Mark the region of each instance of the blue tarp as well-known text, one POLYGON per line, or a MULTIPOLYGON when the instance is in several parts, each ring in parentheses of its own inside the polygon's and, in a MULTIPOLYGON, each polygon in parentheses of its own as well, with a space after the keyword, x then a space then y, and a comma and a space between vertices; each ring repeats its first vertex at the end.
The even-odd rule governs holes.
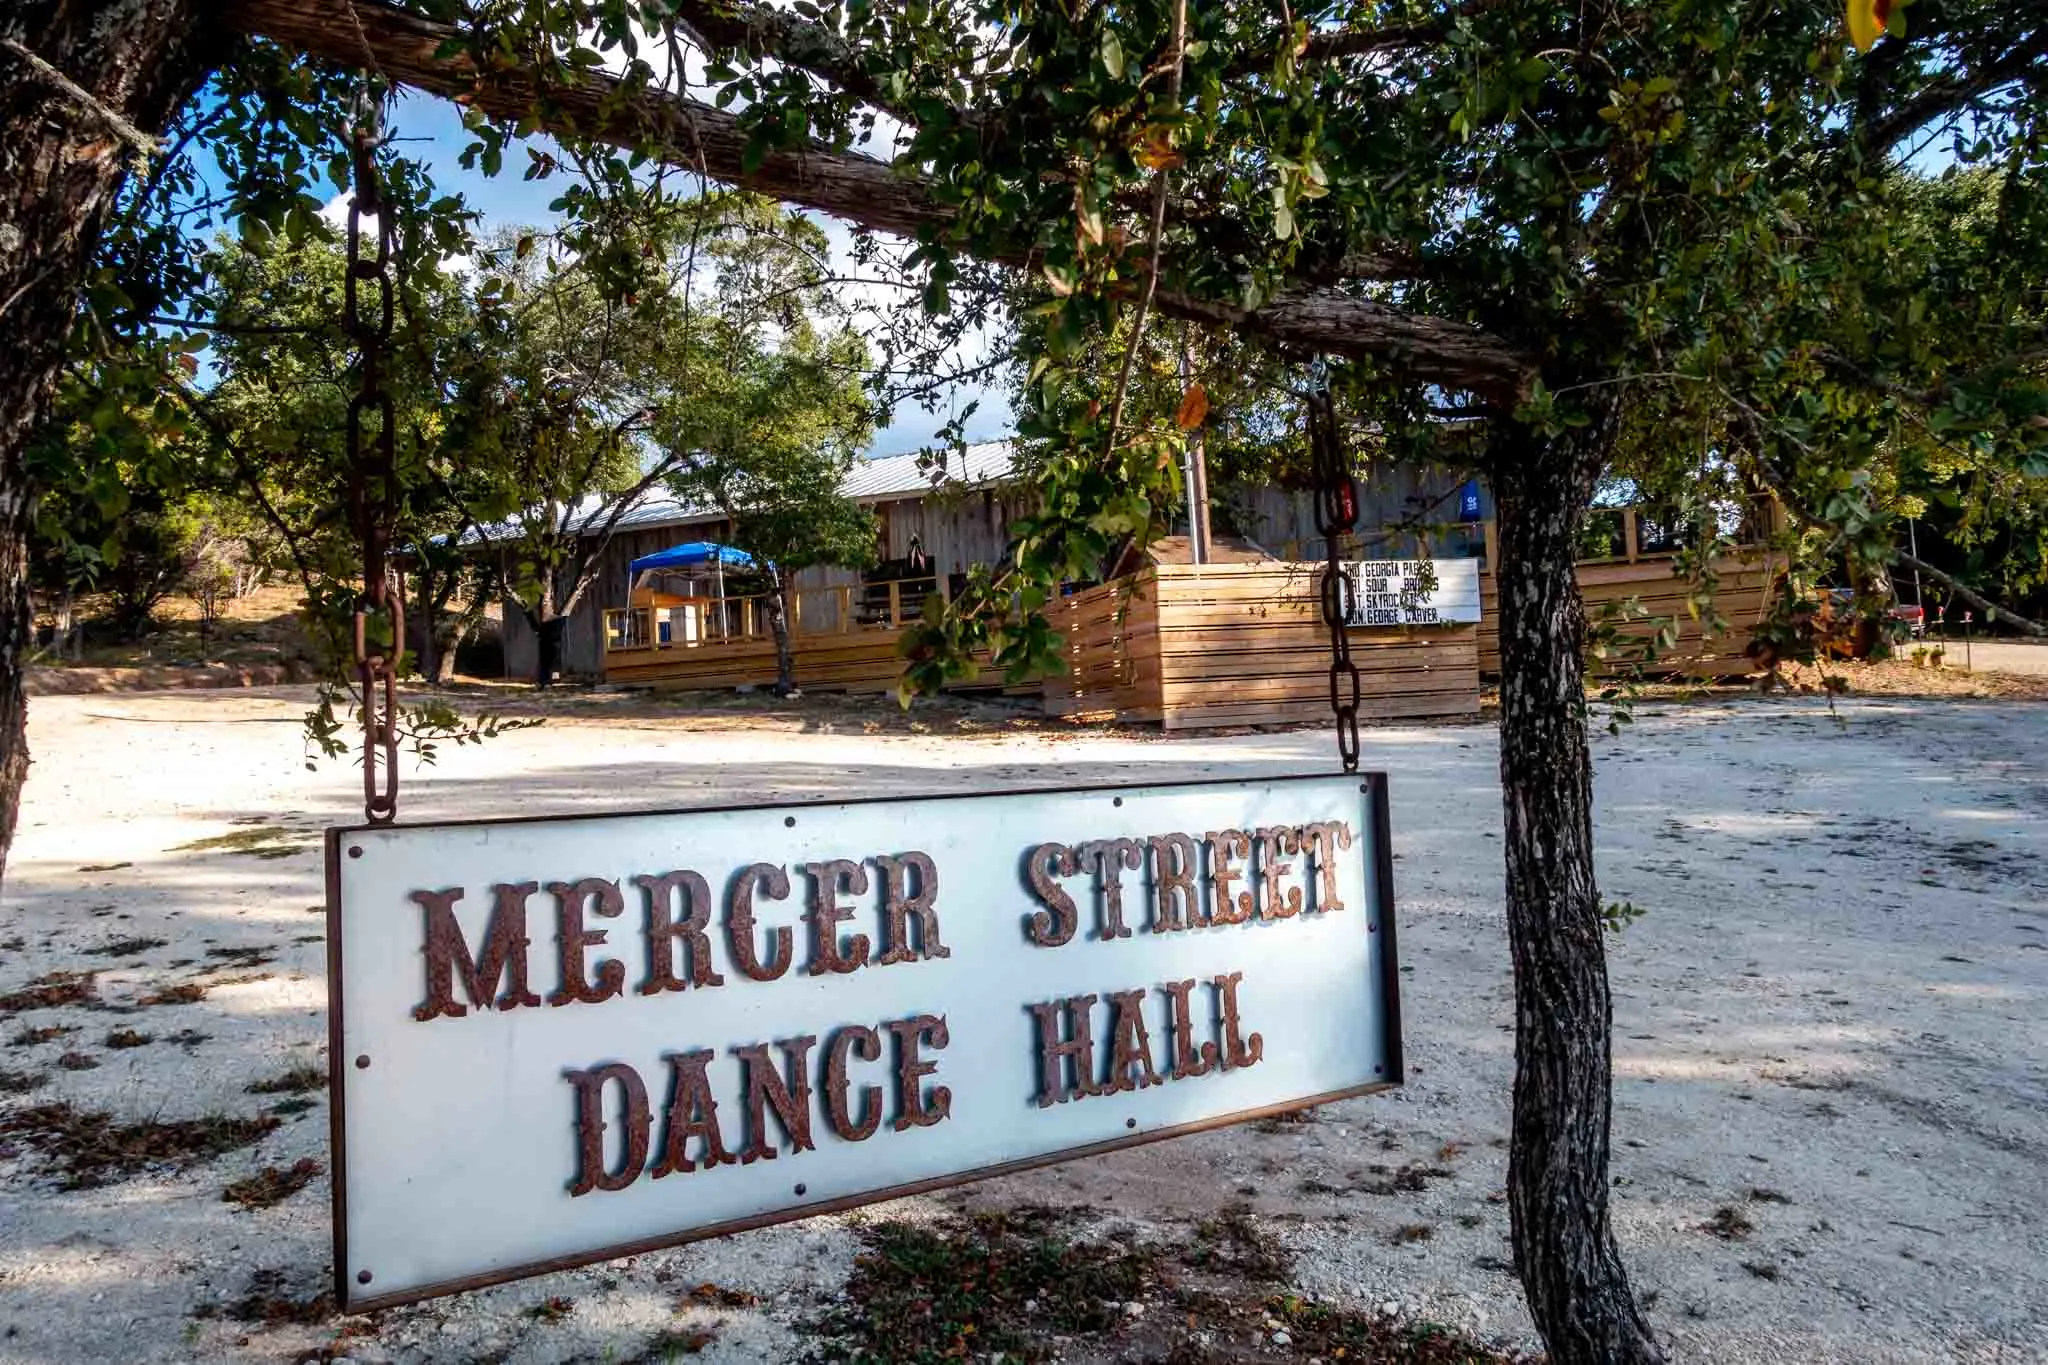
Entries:
POLYGON ((636 577, 644 570, 659 569, 683 569, 720 564, 735 568, 752 568, 755 562, 752 555, 734 548, 708 542, 691 542, 631 560, 629 572, 636 577))

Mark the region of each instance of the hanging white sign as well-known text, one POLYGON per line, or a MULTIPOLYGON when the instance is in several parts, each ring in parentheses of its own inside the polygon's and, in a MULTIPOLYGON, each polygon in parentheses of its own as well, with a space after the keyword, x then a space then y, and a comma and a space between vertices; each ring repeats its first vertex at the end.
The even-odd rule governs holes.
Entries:
POLYGON ((1396 1085, 1401 1061, 1384 779, 1349 776, 335 830, 328 839, 336 1269, 342 1303, 355 1311, 869 1202, 1396 1085))
POLYGON ((1353 610, 1349 625, 1386 626, 1475 623, 1482 619, 1478 560, 1469 558, 1420 560, 1367 560, 1350 565, 1354 588, 1353 610))

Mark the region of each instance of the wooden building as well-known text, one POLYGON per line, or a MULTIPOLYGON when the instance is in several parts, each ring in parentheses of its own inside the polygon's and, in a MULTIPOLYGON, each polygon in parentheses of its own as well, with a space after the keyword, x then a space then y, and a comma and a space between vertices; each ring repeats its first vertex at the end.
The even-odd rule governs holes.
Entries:
MULTIPOLYGON (((1007 541, 1009 522, 1021 512, 1020 497, 1008 486, 1012 462, 1008 442, 976 444, 954 454, 945 473, 936 479, 910 454, 859 461, 842 484, 841 492, 873 510, 877 523, 877 558, 885 563, 904 561, 921 552, 929 566, 926 575, 949 583, 973 564, 999 561, 1007 541)), ((623 674, 608 656, 607 643, 623 644, 621 615, 631 606, 630 562, 686 541, 722 541, 729 528, 717 511, 652 497, 621 517, 603 554, 595 579, 570 615, 563 640, 562 669, 569 676, 620 680, 645 672, 646 660, 637 660, 623 674)), ((858 571, 824 567, 802 570, 795 578, 803 634, 852 634, 855 626, 874 623, 874 612, 861 622, 869 585, 858 571)), ((519 607, 504 603, 502 634, 506 677, 531 677, 536 665, 538 642, 519 607)), ((772 641, 764 676, 746 664, 721 670, 705 686, 773 681, 772 641)), ((766 622, 757 605, 734 608, 734 621, 750 621, 765 643, 766 622)), ((594 512, 584 518, 594 537, 603 519, 594 512)))

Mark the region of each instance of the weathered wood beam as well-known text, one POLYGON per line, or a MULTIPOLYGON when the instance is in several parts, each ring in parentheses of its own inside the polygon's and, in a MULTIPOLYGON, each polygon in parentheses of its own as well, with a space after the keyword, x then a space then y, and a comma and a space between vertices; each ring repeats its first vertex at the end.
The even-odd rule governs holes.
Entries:
MULTIPOLYGON (((748 139, 735 114, 660 89, 634 89, 598 71, 545 79, 523 64, 484 71, 462 48, 462 30, 369 0, 233 0, 222 8, 226 23, 294 51, 359 69, 369 64, 393 82, 466 103, 498 118, 535 120, 546 132, 641 150, 714 179, 883 232, 914 238, 927 229, 943 232, 954 216, 917 174, 857 153, 839 151, 815 141, 800 149, 771 152, 749 171, 744 156, 748 139)), ((1508 401, 1521 390, 1531 369, 1529 359, 1490 334, 1462 323, 1411 314, 1327 288, 1289 289, 1255 310, 1162 289, 1159 307, 1184 319, 1225 326, 1309 350, 1392 361, 1426 382, 1508 401)), ((1030 250, 1021 247, 980 253, 998 264, 1029 266, 1030 250)))

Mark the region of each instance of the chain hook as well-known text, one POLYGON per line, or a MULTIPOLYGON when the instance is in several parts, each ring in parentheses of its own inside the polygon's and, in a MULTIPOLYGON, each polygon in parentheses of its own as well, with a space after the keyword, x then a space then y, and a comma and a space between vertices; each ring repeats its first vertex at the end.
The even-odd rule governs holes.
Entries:
POLYGON ((1362 699, 1361 676, 1351 654, 1347 628, 1356 614, 1356 584, 1344 559, 1342 541, 1357 522, 1358 499, 1339 431, 1324 358, 1318 356, 1310 367, 1305 401, 1315 485, 1316 526, 1325 543, 1325 565, 1319 586, 1320 612, 1330 635, 1331 655, 1328 683, 1340 761, 1345 773, 1357 771, 1360 747, 1358 717, 1362 699))
POLYGON ((363 553, 363 589, 353 617, 352 643, 364 726, 365 819, 373 825, 395 820, 398 786, 396 677, 405 637, 402 601, 391 591, 388 551, 398 503, 395 409, 384 384, 385 355, 394 322, 394 299, 390 268, 394 230, 374 159, 381 137, 381 98, 366 84, 357 94, 355 124, 351 131, 352 189, 347 228, 343 327, 357 348, 358 389, 347 407, 345 441, 353 518, 363 553), (364 216, 375 220, 375 254, 366 257, 363 247, 364 216), (374 413, 378 424, 369 456, 364 455, 365 415, 374 413), (375 303, 366 316, 360 285, 372 284, 375 303), (373 638, 371 618, 381 618, 389 634, 373 638))

